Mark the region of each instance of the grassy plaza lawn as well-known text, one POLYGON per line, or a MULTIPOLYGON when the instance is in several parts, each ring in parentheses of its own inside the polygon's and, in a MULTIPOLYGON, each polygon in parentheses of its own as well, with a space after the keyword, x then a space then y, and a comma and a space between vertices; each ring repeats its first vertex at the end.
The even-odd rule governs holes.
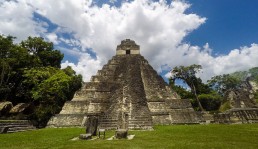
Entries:
MULTIPOLYGON (((144 148, 148 149, 151 148, 156 149, 169 148, 203 148, 207 149, 216 148, 233 148, 246 149, 251 148, 258 149, 258 124, 249 124, 227 125, 209 124, 211 125, 181 125, 159 126, 155 126, 153 131, 129 131, 129 135, 136 135, 132 140, 104 140, 100 139, 92 140, 70 140, 76 137, 80 134, 85 133, 85 129, 81 128, 48 128, 30 131, 7 134, 0 134, 0 149, 30 149, 43 148, 47 149, 52 148, 62 148, 71 149, 75 148, 80 149, 91 149, 89 148, 104 149, 108 148, 112 149, 116 148, 120 149, 127 148, 137 149, 144 148)), ((106 139, 114 135, 114 131, 106 131, 106 139)))

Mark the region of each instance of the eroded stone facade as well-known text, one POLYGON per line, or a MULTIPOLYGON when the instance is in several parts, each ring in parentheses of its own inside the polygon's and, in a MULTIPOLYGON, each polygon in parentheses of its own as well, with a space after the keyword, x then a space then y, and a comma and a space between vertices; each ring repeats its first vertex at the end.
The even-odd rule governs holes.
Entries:
POLYGON ((126 39, 117 46, 117 52, 115 56, 104 65, 102 69, 98 71, 97 75, 91 77, 91 81, 84 84, 80 91, 76 93, 72 101, 66 102, 60 114, 52 117, 48 124, 49 127, 84 126, 84 120, 91 116, 97 116, 99 120, 99 128, 114 129, 120 128, 125 129, 151 129, 154 124, 163 124, 165 125, 183 123, 197 123, 199 122, 198 118, 189 101, 189 100, 180 99, 180 97, 167 86, 162 77, 158 75, 156 71, 152 68, 144 57, 140 55, 140 50, 138 45, 132 40, 126 39))

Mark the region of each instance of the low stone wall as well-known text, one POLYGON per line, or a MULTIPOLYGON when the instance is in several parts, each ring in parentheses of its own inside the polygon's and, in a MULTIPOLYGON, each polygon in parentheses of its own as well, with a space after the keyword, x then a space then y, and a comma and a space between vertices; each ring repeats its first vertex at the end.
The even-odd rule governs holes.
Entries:
POLYGON ((36 128, 29 122, 31 121, 25 120, 0 120, 0 134, 3 133, 7 133, 22 132, 30 130, 35 130, 36 128))
POLYGON ((258 123, 258 108, 234 108, 236 109, 231 109, 222 113, 215 115, 214 114, 214 119, 216 123, 258 123))

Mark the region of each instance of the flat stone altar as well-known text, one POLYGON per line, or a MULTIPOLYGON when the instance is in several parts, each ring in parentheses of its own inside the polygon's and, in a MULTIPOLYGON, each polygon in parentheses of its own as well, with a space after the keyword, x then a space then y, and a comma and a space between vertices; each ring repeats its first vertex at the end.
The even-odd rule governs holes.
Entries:
POLYGON ((162 77, 158 75, 156 71, 152 68, 144 57, 140 55, 140 46, 136 44, 133 40, 127 39, 122 41, 120 45, 117 46, 116 55, 103 66, 102 70, 99 70, 96 75, 92 77, 90 82, 84 83, 83 87, 77 92, 72 100, 65 103, 60 113, 52 117, 48 123, 48 127, 66 127, 83 126, 84 117, 98 116, 98 124, 99 128, 112 129, 152 129, 153 124, 160 124, 164 125, 175 124, 180 124, 199 123, 199 120, 188 99, 182 99, 172 90, 168 86, 164 81, 162 77))

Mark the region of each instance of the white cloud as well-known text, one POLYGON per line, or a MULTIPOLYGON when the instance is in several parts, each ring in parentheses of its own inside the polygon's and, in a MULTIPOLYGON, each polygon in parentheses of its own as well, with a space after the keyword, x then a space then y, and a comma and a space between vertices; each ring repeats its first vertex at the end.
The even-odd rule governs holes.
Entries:
MULTIPOLYGON (((180 64, 176 64, 175 66, 180 65, 185 65, 185 66, 193 64, 198 64, 202 65, 203 68, 202 73, 198 74, 201 77, 203 81, 207 81, 209 79, 213 76, 218 75, 232 73, 236 71, 241 71, 246 70, 253 67, 257 67, 258 65, 258 44, 253 44, 249 47, 242 47, 239 49, 237 49, 231 50, 230 54, 214 57, 210 55, 211 48, 210 50, 208 43, 201 48, 197 46, 196 47, 188 45, 183 45, 179 47, 178 51, 188 51, 186 56, 180 57, 178 58, 181 59, 185 61, 184 63, 180 62, 180 64)), ((169 78, 171 76, 170 72, 165 75, 165 77, 169 78)), ((177 59, 172 60, 176 62, 177 62, 177 59)))
POLYGON ((85 81, 88 81, 92 75, 96 74, 97 70, 111 58, 115 53, 116 46, 122 40, 128 38, 135 40, 141 47, 141 53, 157 71, 167 70, 176 66, 181 65, 201 64, 203 67, 203 73, 199 75, 205 80, 209 79, 212 75, 216 75, 250 68, 258 65, 257 56, 257 45, 253 44, 249 47, 243 47, 239 49, 233 50, 227 55, 215 57, 211 55, 212 51, 207 42, 203 47, 190 45, 182 42, 185 37, 192 31, 196 29, 205 23, 206 19, 195 14, 186 14, 185 11, 191 6, 183 0, 174 1, 170 4, 167 4, 162 0, 155 2, 151 0, 145 0, 123 1, 121 7, 117 7, 105 4, 100 7, 95 5, 92 0, 78 0, 74 1, 68 0, 48 0, 40 1, 28 0, 6 1, 0 0, 0 33, 5 34, 10 34, 16 36, 20 39, 24 39, 29 35, 33 36, 42 35, 54 43, 64 42, 72 46, 79 46, 81 51, 72 48, 70 54, 80 58, 78 64, 74 64, 68 61, 61 65, 64 67, 70 65, 74 68, 77 73, 83 74, 85 81), (40 14, 55 24, 59 26, 54 33, 46 33, 46 24, 34 21, 33 16, 34 11, 40 14), (74 34, 74 39, 68 39, 64 37, 57 37, 57 33, 63 32, 74 34), (82 54, 87 48, 91 48, 98 58, 93 58, 88 54, 82 54))
MULTIPOLYGON (((174 51, 174 49, 183 39, 189 32, 197 28, 205 22, 205 18, 202 18, 194 14, 185 14, 184 11, 191 6, 186 3, 178 1, 174 2, 170 5, 168 5, 162 1, 158 2, 154 2, 149 0, 137 0, 130 2, 124 2, 119 8, 105 4, 101 7, 88 3, 86 4, 83 0, 77 1, 70 1, 66 0, 62 1, 57 1, 47 0, 43 2, 30 1, 30 4, 35 7, 38 13, 49 19, 52 22, 68 29, 74 33, 75 38, 79 40, 82 46, 82 49, 88 48, 92 48, 98 57, 101 65, 105 64, 115 53, 116 45, 120 43, 121 40, 128 38, 135 40, 141 47, 141 53, 148 59, 155 69, 159 70, 161 65, 165 65, 170 63, 165 62, 162 55, 167 51, 174 51)), ((167 58, 168 54, 164 57, 167 58)))
POLYGON ((75 71, 78 74, 82 74, 84 82, 85 81, 89 81, 92 75, 97 73, 97 70, 101 69, 100 62, 98 59, 93 59, 90 55, 86 53, 86 55, 84 52, 80 58, 78 64, 71 63, 67 61, 61 64, 61 68, 66 68, 67 66, 71 66, 75 71))
POLYGON ((32 6, 28 5, 27 1, 25 0, 12 1, 0 0, 0 34, 11 35, 17 37, 17 42, 23 39, 25 39, 29 36, 38 36, 46 31, 43 26, 45 25, 33 21, 33 10, 34 8, 32 6))
POLYGON ((47 34, 46 36, 49 41, 55 43, 53 44, 58 44, 59 42, 57 38, 59 37, 54 33, 49 33, 51 34, 47 34))

